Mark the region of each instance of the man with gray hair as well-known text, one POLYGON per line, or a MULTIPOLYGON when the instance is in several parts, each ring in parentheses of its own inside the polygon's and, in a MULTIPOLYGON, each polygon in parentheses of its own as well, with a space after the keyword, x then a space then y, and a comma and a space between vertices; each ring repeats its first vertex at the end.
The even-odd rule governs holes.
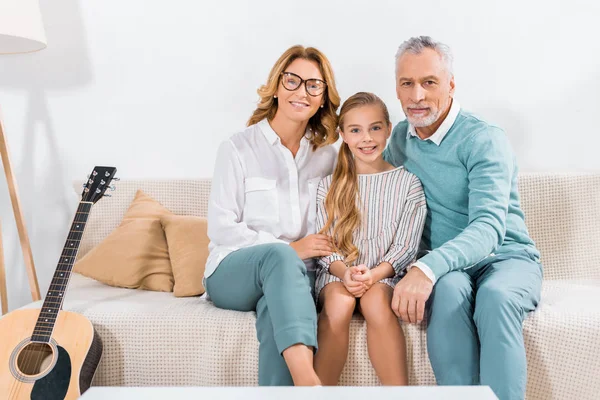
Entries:
POLYGON ((422 240, 422 254, 395 288, 392 303, 393 311, 407 323, 419 323, 423 320, 426 302, 428 307, 427 336, 429 356, 438 385, 488 384, 500 399, 524 399, 527 369, 522 327, 523 318, 537 306, 541 293, 542 271, 538 251, 528 233, 520 205, 517 183, 518 170, 515 157, 504 131, 464 111, 454 98, 455 83, 452 68, 452 57, 449 47, 425 36, 410 38, 399 47, 396 57, 396 91, 407 119, 395 127, 383 157, 395 166, 403 165, 421 180, 427 197, 428 213, 422 240))

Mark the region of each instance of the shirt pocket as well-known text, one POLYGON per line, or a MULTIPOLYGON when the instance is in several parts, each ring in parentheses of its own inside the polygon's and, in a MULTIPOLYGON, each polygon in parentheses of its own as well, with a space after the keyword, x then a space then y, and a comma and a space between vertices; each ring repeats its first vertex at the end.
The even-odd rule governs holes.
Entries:
POLYGON ((245 178, 245 198, 243 219, 248 225, 248 226, 257 230, 264 230, 269 232, 273 232, 275 225, 279 223, 279 204, 277 190, 277 180, 258 177, 245 178))
POLYGON ((309 195, 307 218, 307 234, 318 233, 316 232, 317 202, 317 191, 319 183, 322 178, 320 177, 316 177, 314 178, 308 179, 308 197, 309 195))

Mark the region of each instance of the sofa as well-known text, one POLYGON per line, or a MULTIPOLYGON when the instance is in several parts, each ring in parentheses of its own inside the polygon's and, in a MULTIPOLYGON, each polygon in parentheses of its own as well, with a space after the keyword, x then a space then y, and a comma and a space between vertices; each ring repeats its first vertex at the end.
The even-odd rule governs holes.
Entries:
MULTIPOLYGON (((550 174, 529 173, 519 175, 519 185, 527 226, 541 253, 544 266, 543 291, 540 306, 526 317, 523 329, 528 362, 527 399, 591 399, 600 397, 600 174, 550 174)), ((254 312, 240 312, 217 309, 205 296, 176 298, 172 293, 125 289, 108 286, 74 273, 62 308, 83 314, 92 322, 103 341, 104 353, 92 385, 111 386, 257 385, 258 351, 254 312)), ((104 198, 94 206, 81 245, 79 258, 96 245, 117 226, 138 189, 142 189, 176 214, 206 216, 210 179, 194 180, 122 180, 111 198, 104 198)), ((352 319, 349 356, 339 383, 343 385, 379 385, 378 380, 368 358, 365 322, 359 315, 352 319)), ((406 335, 410 385, 435 385, 435 379, 428 359, 425 326, 402 324, 406 335)), ((81 182, 74 182, 77 193, 81 192, 81 182)), ((27 307, 40 307, 39 301, 27 307)))

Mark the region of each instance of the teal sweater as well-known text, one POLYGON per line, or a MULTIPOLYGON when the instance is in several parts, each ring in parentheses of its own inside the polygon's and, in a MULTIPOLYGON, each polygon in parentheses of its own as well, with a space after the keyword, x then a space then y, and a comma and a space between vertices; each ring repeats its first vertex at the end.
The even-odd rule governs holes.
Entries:
POLYGON ((518 170, 516 160, 504 131, 460 110, 455 122, 439 146, 429 140, 424 140, 411 136, 407 138, 408 122, 403 120, 394 128, 392 136, 384 153, 384 158, 395 166, 403 165, 420 179, 423 185, 427 201, 428 213, 421 246, 423 250, 432 250, 418 260, 430 267, 437 279, 450 271, 463 269, 473 265, 494 254, 500 254, 516 250, 525 250, 539 260, 539 253, 528 233, 521 208, 517 183, 518 170))

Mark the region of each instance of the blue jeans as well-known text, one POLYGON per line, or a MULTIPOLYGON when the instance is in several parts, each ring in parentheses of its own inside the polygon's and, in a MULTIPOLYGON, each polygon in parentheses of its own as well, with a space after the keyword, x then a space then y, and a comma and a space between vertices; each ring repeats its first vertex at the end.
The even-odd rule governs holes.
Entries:
POLYGON ((542 266, 536 261, 535 256, 524 250, 491 257, 469 269, 450 272, 439 279, 429 300, 429 310, 427 335, 429 356, 437 382, 441 385, 489 385, 500 400, 524 399, 527 380, 527 367, 522 328, 523 321, 527 314, 535 309, 540 299, 542 276, 542 266))
POLYGON ((259 344, 259 385, 277 386, 294 385, 291 376, 282 354, 285 349, 295 344, 301 343, 317 349, 317 317, 310 278, 304 263, 290 246, 278 243, 253 246, 235 251, 222 260, 215 272, 206 279, 206 290, 216 307, 240 311, 257 311, 256 327, 259 344))

